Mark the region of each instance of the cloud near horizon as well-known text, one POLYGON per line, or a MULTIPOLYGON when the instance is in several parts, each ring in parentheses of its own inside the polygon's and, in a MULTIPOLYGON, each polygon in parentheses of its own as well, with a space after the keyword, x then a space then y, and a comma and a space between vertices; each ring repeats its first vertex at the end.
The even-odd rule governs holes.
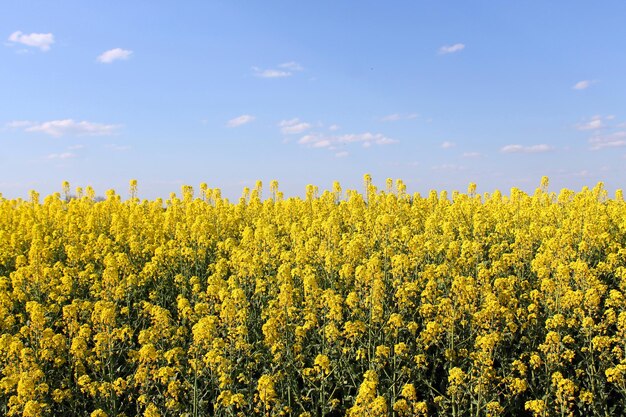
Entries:
POLYGON ((595 115, 574 126, 578 131, 587 131, 591 135, 587 140, 590 145, 590 150, 598 150, 608 148, 613 148, 626 146, 626 123, 615 123, 615 115, 609 115, 605 116, 599 115, 595 115))
POLYGON ((106 124, 83 121, 76 121, 72 119, 63 119, 61 120, 54 120, 45 122, 23 121, 15 121, 7 123, 6 127, 13 129, 23 129, 23 131, 33 133, 43 133, 55 137, 59 137, 68 135, 83 136, 104 136, 114 134, 122 125, 106 124))
POLYGON ((626 130, 623 130, 603 135, 597 134, 591 137, 588 141, 591 145, 591 150, 598 150, 606 148, 610 148, 621 147, 626 146, 626 130))
POLYGON ((364 147, 370 147, 374 145, 387 145, 397 143, 398 141, 387 137, 380 133, 376 133, 364 132, 366 133, 355 134, 331 135, 317 134, 317 133, 306 135, 300 138, 298 142, 301 145, 312 148, 326 148, 334 150, 339 146, 356 143, 360 143, 364 147))
POLYGON ((532 145, 526 146, 518 144, 511 144, 503 147, 499 150, 503 153, 538 153, 549 152, 555 149, 551 146, 546 144, 542 144, 532 145))

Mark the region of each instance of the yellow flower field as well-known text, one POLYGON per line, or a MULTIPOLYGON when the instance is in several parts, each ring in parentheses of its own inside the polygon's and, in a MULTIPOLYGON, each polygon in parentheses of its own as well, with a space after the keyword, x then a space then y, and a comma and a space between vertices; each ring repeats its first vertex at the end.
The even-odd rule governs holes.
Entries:
POLYGON ((0 414, 10 416, 410 416, 442 415, 459 416, 609 416, 626 414, 626 207, 621 191, 610 197, 600 183, 591 190, 549 192, 547 177, 531 196, 519 190, 478 194, 472 183, 466 193, 407 194, 403 181, 389 181, 382 191, 365 175, 365 192, 343 191, 337 182, 329 192, 309 185, 305 198, 285 198, 274 181, 264 194, 260 183, 234 203, 222 198, 219 189, 183 187, 181 194, 151 201, 138 199, 137 182, 131 181, 130 199, 110 191, 98 202, 92 188, 69 190, 43 198, 33 191, 29 200, 0 198, 0 414))

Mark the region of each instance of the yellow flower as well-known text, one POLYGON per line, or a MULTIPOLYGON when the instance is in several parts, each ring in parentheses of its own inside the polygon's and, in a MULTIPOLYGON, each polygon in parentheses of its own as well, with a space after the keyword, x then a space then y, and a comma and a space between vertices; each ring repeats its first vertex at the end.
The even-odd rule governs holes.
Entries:
POLYGON ((466 378, 466 374, 459 368, 455 367, 450 369, 448 378, 448 382, 452 385, 458 386, 462 384, 466 378))
POLYGON ((261 402, 265 405, 265 409, 268 410, 270 409, 272 404, 276 401, 277 397, 274 387, 274 378, 269 375, 262 375, 258 381, 257 388, 261 402))
POLYGON ((413 384, 405 384, 402 389, 401 393, 402 394, 400 395, 409 400, 414 401, 417 399, 416 392, 415 388, 413 384))
POLYGON ((545 415, 546 411, 546 405, 544 400, 530 400, 525 402, 525 410, 529 411, 533 413, 533 416, 537 417, 545 415))
POLYGON ((43 405, 39 402, 31 400, 28 400, 24 406, 22 417, 38 417, 43 416, 44 409, 43 405))
POLYGON ((390 348, 386 346, 382 345, 380 345, 376 347, 375 353, 377 358, 381 359, 385 359, 389 357, 390 352, 390 348))
POLYGON ((328 375, 331 371, 331 364, 329 359, 327 355, 322 354, 318 354, 315 359, 314 364, 315 366, 321 370, 324 374, 324 375, 328 375))
POLYGON ((162 415, 161 414, 158 409, 154 404, 150 403, 146 408, 143 414, 144 417, 159 417, 162 415))

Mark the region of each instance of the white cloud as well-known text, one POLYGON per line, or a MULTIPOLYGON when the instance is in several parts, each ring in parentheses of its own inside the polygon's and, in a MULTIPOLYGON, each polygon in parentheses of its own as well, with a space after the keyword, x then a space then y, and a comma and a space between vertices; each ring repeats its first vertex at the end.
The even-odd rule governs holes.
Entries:
POLYGON ((334 149, 338 146, 356 143, 361 143, 363 147, 369 147, 373 145, 385 145, 397 143, 397 140, 391 139, 379 133, 375 133, 365 132, 367 133, 353 134, 349 134, 334 136, 332 135, 328 136, 321 134, 311 134, 301 137, 298 143, 305 146, 315 148, 325 148, 334 149))
POLYGON ((283 63, 277 66, 281 68, 291 71, 303 71, 304 69, 299 63, 292 61, 284 63, 283 63))
POLYGON ((593 115, 591 119, 582 123, 577 124, 576 127, 577 129, 582 131, 589 130, 597 130, 605 127, 604 120, 611 120, 615 117, 610 115, 605 117, 598 115, 593 115))
POLYGON ((253 71, 255 76, 261 78, 282 78, 291 76, 293 72, 283 70, 271 69, 264 69, 253 67, 253 71))
POLYGON ((591 80, 583 80, 578 82, 572 87, 572 88, 576 90, 583 90, 588 88, 597 81, 591 80))
POLYGON ((227 124, 228 127, 236 127, 247 124, 255 120, 255 117, 251 115, 244 114, 244 115, 239 116, 228 121, 227 124))
POLYGON ((431 169, 435 171, 439 171, 454 172, 462 171, 466 169, 465 166, 455 164, 445 163, 444 164, 432 166, 431 169))
POLYGON ((457 44, 450 45, 446 45, 442 46, 439 50, 439 54, 446 54, 458 52, 464 49, 465 45, 461 43, 455 43, 457 44))
POLYGON ((11 129, 16 129, 28 127, 33 125, 35 123, 31 121, 22 120, 18 121, 12 121, 5 124, 5 127, 11 129))
POLYGON ((335 153, 335 157, 337 158, 341 158, 346 157, 350 154, 346 151, 342 151, 335 153))
POLYGON ((441 148, 446 149, 448 149, 456 146, 456 144, 452 142, 446 141, 445 141, 441 144, 441 148))
POLYGON ((604 135, 595 135, 590 138, 589 141, 592 150, 597 150, 605 148, 609 148, 620 147, 626 146, 626 131, 619 131, 604 135))
POLYGON ((118 60, 125 60, 129 59, 133 51, 119 48, 113 48, 115 49, 107 50, 97 57, 98 62, 104 63, 108 64, 118 60))
POLYGON ((381 118, 381 121, 387 122, 390 121, 397 121, 401 119, 401 116, 398 114, 391 114, 381 118))
POLYGON ((74 150, 83 149, 85 146, 82 144, 75 144, 77 145, 72 145, 67 148, 70 150, 74 150))
POLYGON ((478 152, 466 152, 461 156, 464 158, 476 158, 482 156, 482 154, 478 152))
POLYGON ((302 136, 298 142, 299 144, 314 148, 331 147, 335 141, 330 139, 329 138, 319 134, 310 134, 308 135, 302 136))
POLYGON ((44 133, 56 137, 68 135, 85 136, 101 136, 114 134, 121 126, 119 125, 95 123, 86 121, 75 121, 72 119, 63 119, 44 122, 22 121, 16 121, 7 123, 7 127, 16 128, 22 128, 26 132, 35 132, 44 133))
POLYGON ((517 144, 511 144, 503 147, 499 150, 503 153, 541 153, 545 152, 552 151, 554 148, 546 144, 541 144, 525 146, 517 144))
POLYGON ((382 117, 380 120, 383 122, 391 122, 403 120, 409 120, 414 119, 418 117, 418 113, 414 113, 404 114, 395 113, 382 117))
POLYGON ((120 152, 126 151, 131 149, 132 148, 128 145, 109 144, 105 147, 113 151, 120 152))
POLYGON ((282 78, 291 76, 292 72, 273 69, 267 69, 263 70, 259 69, 255 69, 255 76, 262 78, 282 78))
POLYGON ((8 40, 13 43, 17 43, 32 47, 38 48, 43 51, 48 51, 50 47, 54 42, 54 37, 52 33, 34 33, 26 34, 20 31, 16 31, 9 36, 8 40))
POLYGON ((621 147, 626 146, 626 123, 614 123, 615 115, 609 115, 605 116, 599 115, 595 115, 576 125, 576 128, 581 131, 590 131, 591 137, 588 138, 588 143, 591 145, 590 150, 597 150, 607 148, 621 147))
POLYGON ((60 160, 74 158, 78 155, 70 152, 65 152, 63 153, 53 153, 46 156, 46 159, 52 159, 50 160, 57 159, 62 159, 60 160))
POLYGON ((340 126, 336 124, 333 124, 328 127, 328 130, 332 131, 336 131, 340 129, 340 126))
POLYGON ((574 170, 562 169, 562 168, 556 170, 556 176, 560 178, 585 178, 590 176, 591 172, 590 171, 586 169, 578 170, 572 171, 574 170))
POLYGON ((303 132, 311 128, 311 124, 305 122, 301 122, 298 118, 295 118, 290 120, 283 120, 278 124, 283 134, 298 134, 303 132))
POLYGON ((252 67, 253 75, 260 78, 283 78, 292 76, 294 72, 302 71, 303 67, 296 62, 290 61, 278 65, 278 69, 274 68, 264 69, 257 67, 252 67))

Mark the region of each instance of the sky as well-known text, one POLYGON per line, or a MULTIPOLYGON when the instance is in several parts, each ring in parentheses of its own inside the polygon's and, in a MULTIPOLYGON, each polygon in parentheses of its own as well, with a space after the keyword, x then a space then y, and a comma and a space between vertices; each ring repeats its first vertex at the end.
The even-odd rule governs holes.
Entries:
POLYGON ((6 198, 27 197, 31 188, 45 195, 59 191, 65 179, 74 187, 92 186, 100 196, 110 188, 127 197, 129 179, 138 179, 139 198, 166 197, 184 184, 197 187, 204 182, 234 199, 261 179, 268 190, 270 180, 276 179, 286 196, 303 195, 307 183, 329 190, 335 180, 345 189, 363 190, 363 174, 371 173, 375 184, 383 186, 386 178, 403 179, 409 192, 427 193, 431 189, 465 191, 470 181, 478 184, 477 192, 509 191, 512 186, 532 193, 544 175, 550 177, 550 190, 590 188, 601 180, 610 191, 626 186, 626 4, 623 0, 587 1, 342 1, 165 1, 145 0, 108 2, 8 0, 0 2, 0 192, 6 198))

